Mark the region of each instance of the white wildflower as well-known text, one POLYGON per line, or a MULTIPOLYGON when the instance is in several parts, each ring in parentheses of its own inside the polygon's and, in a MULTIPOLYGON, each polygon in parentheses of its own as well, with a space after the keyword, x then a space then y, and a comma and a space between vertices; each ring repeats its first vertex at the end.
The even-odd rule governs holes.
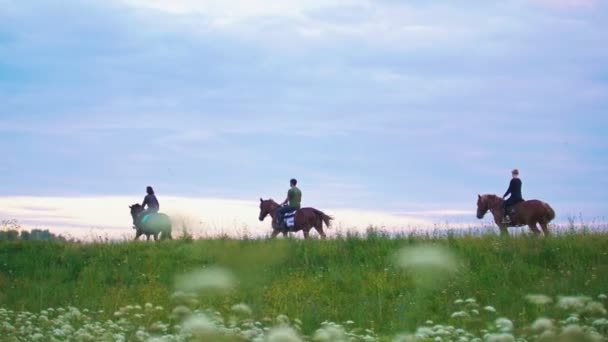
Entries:
POLYGON ((416 331, 415 335, 418 337, 422 338, 426 338, 430 337, 434 335, 434 333, 433 329, 426 327, 419 327, 416 331))
POLYGON ((340 326, 336 324, 328 324, 319 329, 316 331, 313 337, 313 341, 328 341, 326 342, 335 341, 347 341, 344 329, 340 326))
POLYGON ((462 311, 457 311, 459 312, 455 312, 450 316, 453 318, 465 318, 469 316, 466 312, 462 311))
POLYGON ((593 315, 605 315, 608 313, 607 312, 603 304, 603 303, 598 302, 594 301, 589 301, 585 307, 584 306, 583 312, 593 315))
POLYGON ((266 342, 301 342, 302 340, 298 335, 295 330, 287 326, 279 326, 281 327, 276 327, 270 330, 266 338, 266 342))
POLYGON ((253 313, 252 312, 251 308, 247 305, 243 303, 239 303, 232 306, 231 309, 235 313, 247 316, 249 316, 253 313))
POLYGON ((409 334, 399 334, 392 339, 392 342, 414 342, 418 341, 418 338, 416 336, 409 334))
POLYGON ((578 324, 580 322, 580 318, 576 315, 571 315, 564 321, 565 325, 569 325, 578 324))
POLYGON ((533 304, 540 305, 546 305, 552 303, 553 300, 548 296, 540 294, 530 294, 525 297, 525 299, 529 302, 533 304))
POLYGON ((396 255, 397 259, 397 263, 400 267, 407 268, 433 268, 440 269, 446 272, 451 272, 456 270, 458 266, 457 258, 453 253, 446 248, 432 245, 407 247, 400 250, 396 255))
POLYGON ((539 333, 543 332, 547 330, 551 330, 553 327, 553 323, 550 319, 546 318, 538 318, 532 325, 531 327, 534 331, 539 333))
POLYGON ((558 307, 565 310, 573 310, 577 311, 583 309, 585 306, 586 302, 590 300, 590 297, 580 296, 575 297, 571 296, 563 296, 558 299, 557 305, 558 307))
POLYGON ((608 296, 605 294, 600 294, 599 296, 598 294, 598 299, 603 300, 604 300, 608 299, 608 296))
POLYGON ((580 326, 576 325, 569 325, 563 329, 561 335, 561 339, 567 341, 581 341, 585 340, 585 334, 583 330, 580 326))
POLYGON ((496 327, 502 332, 509 332, 513 331, 513 326, 514 328, 512 321, 506 318, 497 318, 495 322, 496 327))
POLYGON ((485 341, 488 342, 515 342, 515 338, 511 334, 505 333, 501 333, 503 334, 490 334, 486 336, 485 341))
POLYGON ((484 306, 484 310, 488 312, 495 313, 496 313, 496 309, 494 307, 490 306, 486 306, 485 308, 484 306))
POLYGON ((194 271, 176 278, 176 289, 187 292, 192 292, 204 290, 226 290, 232 288, 236 282, 234 275, 229 271, 225 269, 217 267, 212 267, 210 268, 194 271))
POLYGON ((604 318, 600 319, 598 319, 593 322, 592 325, 597 327, 608 326, 608 319, 604 318))
POLYGON ((174 314, 179 316, 182 315, 186 315, 190 313, 191 311, 188 307, 182 306, 181 305, 174 308, 173 313, 174 314))
POLYGON ((187 333, 191 334, 196 337, 211 336, 217 333, 217 326, 205 315, 201 313, 198 313, 188 317, 184 322, 181 327, 182 333, 187 333))

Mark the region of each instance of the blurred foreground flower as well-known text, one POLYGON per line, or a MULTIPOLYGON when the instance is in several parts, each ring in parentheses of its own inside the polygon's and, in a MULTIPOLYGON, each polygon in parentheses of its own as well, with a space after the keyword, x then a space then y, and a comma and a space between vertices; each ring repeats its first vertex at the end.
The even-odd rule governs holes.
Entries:
POLYGON ((228 270, 217 267, 212 267, 206 269, 198 270, 176 277, 175 285, 177 290, 185 292, 194 292, 208 290, 229 290, 236 284, 236 277, 228 270))
POLYGON ((408 247, 403 248, 396 253, 394 257, 396 263, 399 267, 412 272, 412 279, 418 286, 425 287, 434 287, 440 285, 440 281, 457 272, 461 264, 459 258, 448 249, 444 247, 433 245, 424 245, 420 246, 408 247))

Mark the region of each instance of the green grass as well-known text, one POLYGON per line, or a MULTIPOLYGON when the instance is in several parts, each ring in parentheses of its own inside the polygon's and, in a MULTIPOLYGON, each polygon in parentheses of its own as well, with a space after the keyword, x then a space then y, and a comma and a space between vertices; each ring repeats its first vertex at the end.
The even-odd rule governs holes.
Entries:
POLYGON ((344 322, 351 319, 359 326, 387 335, 416 328, 428 320, 447 323, 453 322, 452 313, 462 308, 453 301, 473 297, 483 305, 491 305, 499 311, 496 317, 505 316, 513 320, 516 326, 526 325, 545 312, 524 300, 525 295, 540 293, 555 297, 559 295, 585 295, 593 297, 608 292, 608 234, 582 233, 538 238, 523 236, 504 238, 494 235, 436 238, 415 237, 392 239, 379 235, 371 235, 365 238, 347 237, 328 241, 223 239, 190 241, 130 242, 109 244, 93 243, 18 241, 0 242, 0 306, 12 310, 37 312, 46 308, 71 306, 104 311, 109 319, 116 310, 126 305, 150 303, 170 308, 175 277, 196 268, 215 265, 230 269, 237 275, 238 285, 232 290, 221 295, 211 293, 200 296, 201 306, 227 312, 234 303, 247 303, 253 310, 255 318, 274 317, 279 314, 302 320, 304 333, 312 333, 323 321, 344 322), (446 247, 460 262, 456 272, 445 277, 445 271, 430 269, 421 273, 396 267, 393 256, 399 249, 431 244, 446 247))

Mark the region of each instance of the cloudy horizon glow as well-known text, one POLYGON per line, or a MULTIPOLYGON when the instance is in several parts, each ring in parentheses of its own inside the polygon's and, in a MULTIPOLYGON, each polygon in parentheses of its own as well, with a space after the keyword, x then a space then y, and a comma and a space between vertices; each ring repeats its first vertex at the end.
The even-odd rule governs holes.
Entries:
POLYGON ((486 2, 329 0, 291 1, 96 0, 55 2, 0 0, 0 148, 5 151, 1 165, 0 219, 17 219, 53 229, 55 213, 78 218, 77 229, 86 230, 90 221, 108 228, 130 224, 122 211, 107 213, 111 223, 93 213, 97 210, 119 210, 124 203, 105 204, 106 199, 140 201, 146 185, 154 186, 161 202, 192 209, 185 215, 235 221, 258 230, 269 223, 255 224, 258 197, 283 199, 290 177, 299 179, 305 205, 338 211, 344 224, 434 225, 448 221, 458 224, 473 222, 477 194, 492 193, 503 195, 513 168, 521 170, 524 198, 545 200, 555 208, 558 223, 580 215, 591 220, 605 218, 608 201, 608 144, 604 136, 608 121, 608 47, 606 41, 608 3, 590 0, 517 0, 486 2), (54 211, 35 215, 9 204, 24 199, 50 205, 54 211), (81 197, 91 198, 90 207, 70 210, 81 197))

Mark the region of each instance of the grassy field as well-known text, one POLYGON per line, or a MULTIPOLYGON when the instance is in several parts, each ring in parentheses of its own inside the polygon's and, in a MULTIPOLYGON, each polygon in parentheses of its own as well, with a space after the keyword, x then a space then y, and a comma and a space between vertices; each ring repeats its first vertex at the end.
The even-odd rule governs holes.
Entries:
POLYGON ((380 234, 371 234, 365 237, 347 237, 325 241, 229 239, 153 242, 92 243, 17 241, 0 243, 0 336, 46 340, 67 340, 69 335, 80 341, 101 336, 108 340, 150 340, 151 336, 164 337, 166 341, 196 336, 209 338, 209 326, 213 326, 213 338, 286 341, 303 339, 338 340, 341 335, 357 340, 427 340, 483 340, 508 341, 514 336, 526 336, 530 341, 545 336, 562 336, 562 340, 580 340, 584 334, 603 341, 608 334, 605 305, 608 292, 608 234, 578 233, 540 238, 521 236, 506 238, 493 235, 435 238, 415 237, 389 238, 380 234))

